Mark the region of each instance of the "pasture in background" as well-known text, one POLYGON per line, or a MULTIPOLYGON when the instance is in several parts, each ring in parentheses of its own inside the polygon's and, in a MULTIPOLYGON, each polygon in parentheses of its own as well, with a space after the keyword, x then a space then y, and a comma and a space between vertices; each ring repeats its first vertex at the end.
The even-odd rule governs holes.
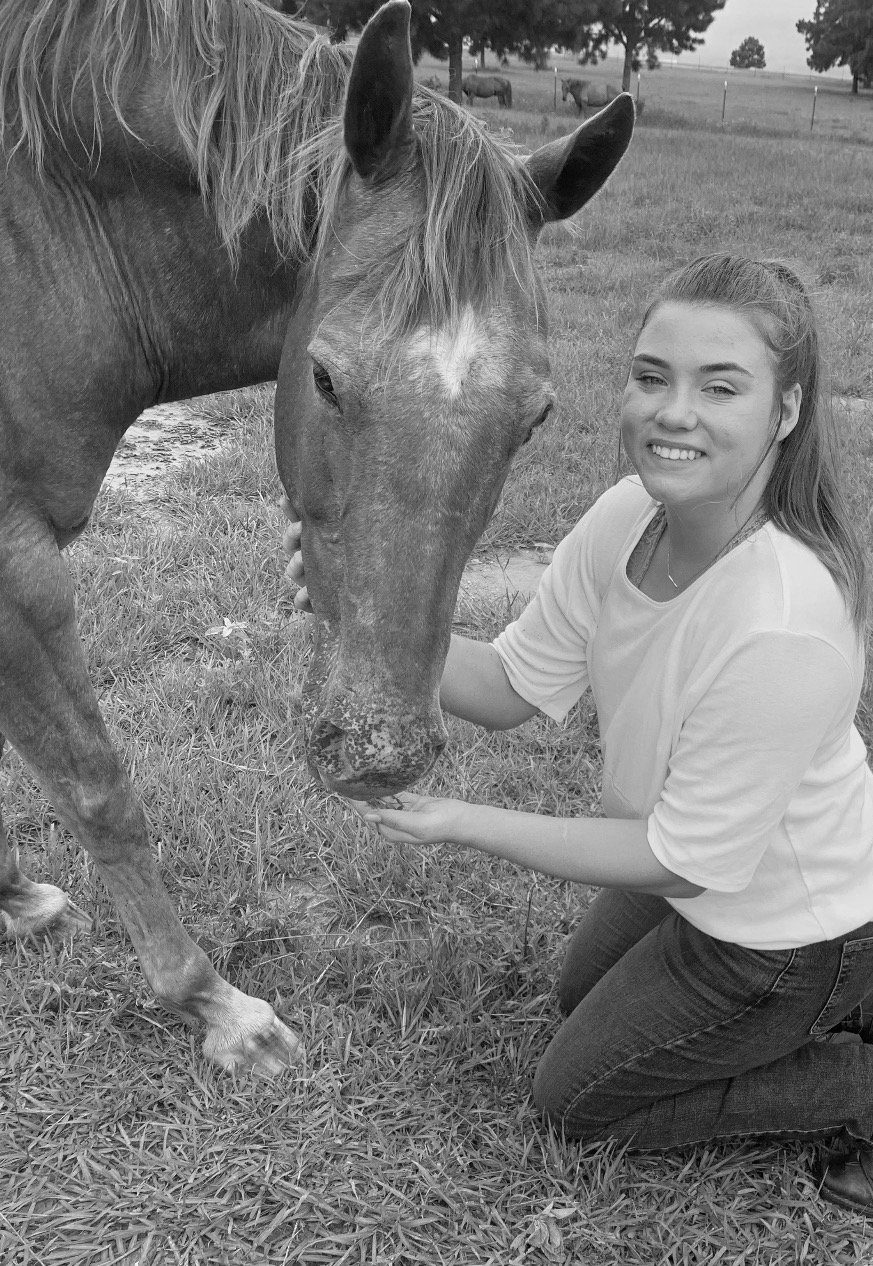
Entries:
MULTIPOLYGON (((533 1069, 557 1022, 554 986, 565 937, 586 898, 584 891, 460 850, 395 849, 365 832, 343 806, 314 788, 302 766, 298 693, 307 634, 284 586, 268 388, 206 402, 233 437, 223 450, 175 475, 148 508, 121 490, 102 493, 93 529, 69 550, 91 669, 113 737, 128 760, 185 921, 234 984, 277 1003, 305 1032, 309 1072, 274 1084, 221 1077, 202 1060, 197 1040, 151 1003, 106 896, 11 752, 2 765, 12 834, 35 876, 63 883, 96 920, 93 935, 69 946, 4 946, 0 996, 1 1187, 0 1256, 5 1266, 338 1263, 673 1266, 683 1263, 869 1263, 873 1238, 863 1220, 820 1203, 808 1173, 811 1145, 709 1146, 652 1158, 559 1142, 542 1129, 528 1099, 533 1069)), ((811 282, 830 349, 856 519, 870 544, 873 477, 873 275, 868 217, 873 176, 873 101, 835 85, 819 96, 814 132, 801 115, 809 86, 732 73, 725 128, 717 75, 665 70, 642 77, 645 112, 631 151, 603 193, 581 214, 576 232, 548 228, 539 249, 550 302, 551 349, 560 409, 521 452, 482 551, 557 540, 615 476, 617 410, 628 356, 646 299, 663 271, 697 254, 723 247, 795 260, 811 282), (742 84, 748 88, 748 119, 731 113, 742 84)), ((537 721, 515 733, 488 735, 453 721, 450 752, 427 787, 551 814, 597 812, 599 765, 591 707, 583 701, 563 728, 537 721)), ((529 148, 575 125, 576 108, 552 112, 550 75, 511 66, 515 109, 485 103, 476 110, 529 148)), ((466 597, 458 609, 458 629, 488 638, 512 613, 466 597)), ((866 741, 873 742, 869 691, 858 718, 866 741)), ((423 62, 421 77, 447 69, 423 62)))
MULTIPOLYGON (((868 91, 852 96, 850 80, 816 75, 783 75, 778 72, 683 68, 662 66, 655 71, 642 70, 638 79, 634 73, 629 91, 643 103, 642 124, 685 130, 725 129, 761 135, 802 135, 807 133, 866 144, 873 143, 873 93, 868 91), (818 89, 813 120, 813 103, 816 85, 818 89)), ((487 59, 484 74, 498 73, 510 78, 515 112, 543 112, 573 119, 578 113, 573 101, 561 102, 561 78, 577 78, 621 88, 622 62, 613 58, 595 65, 579 65, 570 54, 551 57, 550 69, 538 72, 514 60, 510 68, 500 68, 492 57, 487 59)), ((421 79, 439 79, 445 91, 448 81, 447 66, 423 57, 417 70, 421 79)), ((497 109, 496 102, 490 101, 476 108, 497 109)), ((466 57, 465 74, 472 68, 472 61, 466 57)))

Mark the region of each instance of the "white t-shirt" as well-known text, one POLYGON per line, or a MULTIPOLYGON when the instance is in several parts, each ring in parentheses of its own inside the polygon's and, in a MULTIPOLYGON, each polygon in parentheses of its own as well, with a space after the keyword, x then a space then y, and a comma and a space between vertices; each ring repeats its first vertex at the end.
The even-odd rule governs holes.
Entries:
POLYGON ((648 844, 665 867, 707 890, 694 898, 667 898, 690 923, 715 937, 755 948, 783 948, 831 939, 873 919, 873 779, 854 719, 864 675, 863 647, 832 576, 809 548, 768 522, 670 601, 654 601, 633 585, 626 575, 628 559, 657 507, 634 475, 605 493, 558 547, 531 604, 494 642, 514 690, 548 716, 560 722, 590 684, 597 707, 603 755, 603 810, 610 817, 648 819, 648 844))

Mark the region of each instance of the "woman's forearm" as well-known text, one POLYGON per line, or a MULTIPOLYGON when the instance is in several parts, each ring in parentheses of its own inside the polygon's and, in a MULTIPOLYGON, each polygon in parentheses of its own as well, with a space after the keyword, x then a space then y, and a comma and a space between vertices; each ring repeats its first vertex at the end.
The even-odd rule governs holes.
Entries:
POLYGON ((646 820, 595 818, 556 818, 481 805, 466 804, 460 830, 454 837, 455 841, 555 877, 573 882, 645 892, 661 896, 690 897, 699 895, 704 889, 673 873, 656 858, 648 844, 646 820))

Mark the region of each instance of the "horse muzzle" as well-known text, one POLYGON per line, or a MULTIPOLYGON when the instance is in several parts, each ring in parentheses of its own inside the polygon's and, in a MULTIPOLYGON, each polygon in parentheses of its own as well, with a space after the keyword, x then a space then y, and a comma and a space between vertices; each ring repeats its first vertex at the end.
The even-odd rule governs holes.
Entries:
POLYGON ((354 799, 371 799, 396 793, 414 783, 429 771, 446 745, 447 733, 437 710, 436 716, 405 716, 400 711, 364 709, 354 705, 344 707, 335 699, 330 708, 314 717, 306 737, 306 754, 309 765, 325 787, 334 792, 354 799))

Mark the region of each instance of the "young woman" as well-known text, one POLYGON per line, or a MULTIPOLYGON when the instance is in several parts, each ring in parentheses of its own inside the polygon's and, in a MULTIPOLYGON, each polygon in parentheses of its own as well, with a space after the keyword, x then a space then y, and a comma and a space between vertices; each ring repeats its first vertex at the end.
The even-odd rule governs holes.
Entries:
MULTIPOLYGON (((390 841, 466 845, 567 880, 600 887, 569 943, 558 992, 566 1018, 537 1068, 533 1095, 546 1116, 570 1137, 626 1140, 637 1148, 664 1149, 706 1140, 759 1136, 815 1138, 843 1132, 844 1146, 821 1164, 822 1192, 835 1202, 873 1214, 873 1025, 864 999, 873 1003, 873 780, 854 718, 863 681, 864 566, 838 481, 832 420, 821 390, 817 326, 799 278, 782 265, 720 255, 698 260, 667 279, 643 320, 620 410, 623 445, 637 473, 606 492, 558 547, 531 605, 491 645, 453 637, 440 695, 447 711, 490 728, 515 727, 539 711, 560 722, 587 687, 594 692, 603 751, 603 818, 559 818, 407 793, 403 810, 358 806, 390 841), (833 1040, 840 1027, 855 1030, 854 1040, 833 1040)), ((300 537, 292 525, 286 542, 293 551, 300 537)), ((288 571, 303 578, 299 552, 288 571)))

